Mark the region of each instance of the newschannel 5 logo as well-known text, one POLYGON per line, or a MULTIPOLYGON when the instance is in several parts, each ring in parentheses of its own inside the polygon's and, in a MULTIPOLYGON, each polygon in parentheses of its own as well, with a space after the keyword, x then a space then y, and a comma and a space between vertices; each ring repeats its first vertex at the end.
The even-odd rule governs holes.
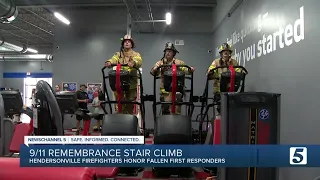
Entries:
POLYGON ((307 148, 305 147, 290 147, 290 159, 289 161, 290 165, 296 165, 294 166, 303 165, 307 165, 307 158, 308 160, 307 152, 307 148))

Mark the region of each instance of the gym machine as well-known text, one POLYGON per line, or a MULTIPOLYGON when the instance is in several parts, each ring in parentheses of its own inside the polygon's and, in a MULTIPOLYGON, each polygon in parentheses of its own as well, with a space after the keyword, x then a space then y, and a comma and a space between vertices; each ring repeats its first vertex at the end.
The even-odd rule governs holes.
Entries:
POLYGON ((200 138, 203 138, 202 134, 203 124, 206 117, 208 117, 208 113, 210 109, 211 108, 216 107, 218 113, 220 113, 221 105, 221 93, 230 92, 244 92, 245 83, 245 79, 248 72, 243 66, 219 66, 209 71, 208 75, 207 73, 207 78, 205 87, 203 95, 200 98, 202 103, 201 112, 202 118, 201 116, 201 121, 199 125, 200 138), (215 94, 213 98, 209 98, 209 81, 212 81, 210 80, 219 81, 220 81, 219 88, 220 86, 220 93, 215 94), (218 71, 224 69, 227 71, 222 72, 220 77, 214 74, 218 71), (209 104, 208 101, 209 99, 213 99, 213 103, 209 104), (241 71, 239 72, 235 71, 235 69, 239 69, 241 71))
MULTIPOLYGON (((229 92, 221 90, 221 95, 216 102, 207 106, 204 115, 206 115, 209 108, 218 105, 217 109, 221 116, 221 120, 219 119, 214 120, 213 144, 249 144, 253 145, 258 144, 277 144, 279 141, 279 120, 280 94, 260 92, 244 92, 244 81, 247 71, 244 69, 242 70, 246 73, 242 74, 233 73, 229 70, 224 74, 222 73, 220 81, 220 86, 225 90, 229 90, 229 92), (230 92, 232 81, 235 83, 234 92, 230 92)), ((250 167, 246 168, 217 168, 218 179, 222 180, 243 179, 259 179, 263 180, 276 179, 276 168, 261 168, 250 167)), ((207 169, 212 170, 215 168, 204 168, 207 169)), ((217 67, 221 69, 226 67, 217 67)), ((235 66, 232 68, 240 68, 235 66)), ((211 72, 216 70, 215 68, 211 72)))
POLYGON ((19 91, 10 90, 0 91, 1 95, 2 93, 4 104, 5 111, 5 115, 8 119, 9 118, 13 119, 14 115, 18 114, 19 116, 22 112, 23 114, 23 104, 21 95, 19 91))
POLYGON ((65 91, 59 91, 58 93, 57 91, 55 96, 61 112, 62 116, 62 122, 64 122, 64 115, 66 115, 68 114, 72 116, 74 115, 78 108, 78 104, 75 92, 65 91))
MULTIPOLYGON (((252 145, 261 144, 279 144, 280 102, 280 94, 260 92, 245 92, 243 93, 226 93, 221 96, 221 131, 220 136, 221 144, 248 144, 252 145)), ((255 179, 264 180, 271 180, 276 179, 276 168, 263 168, 249 167, 247 168, 218 168, 219 179, 224 180, 231 180, 236 178, 241 179, 246 179, 251 180, 255 179)))
MULTIPOLYGON (((139 68, 133 67, 131 68, 136 70, 138 74, 133 74, 128 70, 123 70, 129 66, 126 64, 111 64, 111 68, 116 67, 115 70, 110 70, 106 76, 105 71, 107 67, 102 67, 103 83, 103 88, 107 98, 107 100, 100 105, 103 107, 107 104, 109 105, 109 114, 104 107, 105 115, 102 124, 101 136, 139 136, 141 135, 137 116, 132 114, 124 114, 122 111, 122 105, 133 104, 140 106, 141 115, 142 119, 142 125, 143 135, 146 136, 145 119, 145 110, 143 94, 143 87, 142 76, 141 72, 139 68), (123 100, 124 93, 130 90, 130 82, 131 78, 137 78, 140 83, 140 91, 141 103, 133 100, 123 100), (107 79, 109 80, 108 83, 112 91, 118 94, 117 100, 111 100, 108 91, 107 83, 107 79), (118 112, 113 113, 112 104, 118 104, 118 112)), ((144 169, 142 168, 120 168, 119 175, 130 176, 135 176, 144 169)))
POLYGON ((6 151, 7 147, 5 142, 8 137, 6 137, 6 133, 5 130, 7 125, 6 125, 8 121, 10 121, 12 125, 12 121, 8 118, 5 118, 5 110, 3 98, 1 92, 0 94, 0 157, 3 156, 7 153, 6 151))
POLYGON ((37 82, 36 89, 36 99, 37 103, 33 109, 34 116, 33 120, 34 134, 37 135, 52 135, 63 136, 64 134, 63 126, 62 121, 62 115, 59 106, 55 97, 55 93, 52 88, 46 81, 41 80, 37 82))
MULTIPOLYGON (((194 108, 193 97, 193 74, 191 71, 191 67, 186 65, 179 65, 174 64, 170 65, 162 65, 157 68, 156 71, 163 71, 163 82, 165 91, 171 93, 171 101, 167 102, 161 101, 157 101, 156 84, 156 80, 162 78, 158 76, 154 75, 153 96, 153 101, 154 129, 154 144, 193 144, 192 131, 192 124, 191 119, 194 108), (190 79, 191 89, 189 95, 189 102, 178 102, 177 99, 176 94, 184 94, 185 83, 185 79, 190 79), (157 117, 157 105, 171 105, 171 114, 163 114, 157 117), (186 115, 176 114, 176 106, 181 106, 184 105, 188 106, 187 110, 186 115), (183 67, 186 68, 190 71, 190 76, 187 76, 186 72, 179 70, 183 67)), ((191 168, 162 168, 154 167, 153 170, 154 174, 158 177, 168 177, 172 176, 185 177, 192 177, 192 172, 191 168)))
POLYGON ((32 110, 29 108, 23 109, 23 104, 21 94, 19 91, 15 90, 3 90, 5 91, 0 91, 1 98, 0 103, 0 133, 1 131, 0 138, 0 156, 6 155, 11 152, 9 152, 9 147, 13 136, 15 125, 22 123, 19 121, 15 122, 13 121, 14 115, 18 115, 19 118, 23 112, 24 114, 28 115, 32 120, 33 113, 32 115, 32 110))
MULTIPOLYGON (((145 108, 143 98, 141 98, 141 102, 132 101, 128 100, 123 100, 122 96, 125 92, 129 91, 130 85, 130 79, 133 78, 128 70, 123 70, 122 67, 128 67, 128 64, 112 64, 111 67, 116 67, 116 70, 110 70, 107 76, 105 72, 106 67, 102 67, 103 81, 103 87, 106 94, 107 100, 100 105, 109 104, 109 114, 105 108, 103 108, 106 114, 103 121, 102 130, 102 135, 122 135, 126 136, 129 135, 131 136, 140 135, 139 127, 138 123, 138 119, 135 115, 129 114, 122 114, 122 106, 126 104, 135 104, 139 106, 141 111, 142 121, 142 129, 145 130, 145 108), (112 91, 118 93, 119 95, 117 100, 111 100, 108 91, 107 82, 106 84, 106 79, 110 80, 109 81, 109 85, 112 91), (118 104, 118 112, 114 113, 113 112, 112 104, 118 104)), ((139 74, 137 78, 140 82, 140 97, 144 96, 143 95, 143 88, 141 72, 138 68, 133 67, 139 74)))
MULTIPOLYGON (((235 92, 237 93, 244 92, 245 78, 248 72, 244 67, 240 66, 219 66, 209 71, 207 75, 207 79, 205 87, 204 92, 201 98, 202 105, 201 110, 201 115, 202 115, 200 123, 199 122, 200 141, 203 142, 203 125, 208 114, 210 108, 214 108, 214 114, 219 113, 220 115, 221 107, 221 93, 230 92, 235 92), (209 80, 219 81, 220 93, 219 94, 215 94, 213 98, 209 98, 209 80), (213 103, 208 104, 208 99, 213 99, 213 103), (221 76, 217 75, 218 74, 222 69, 221 76), (240 70, 237 73, 236 69, 240 70)), ((204 144, 216 144, 217 138, 213 136, 218 133, 220 121, 220 119, 213 118, 207 127, 207 136, 204 144)), ((217 173, 217 168, 213 167, 204 167, 203 169, 211 174, 216 175, 217 173)))
MULTIPOLYGON (((21 93, 17 90, 3 90, 5 91, 0 91, 3 97, 5 112, 5 117, 9 118, 14 119, 14 115, 16 115, 20 116, 21 114, 25 114, 30 118, 32 119, 33 117, 33 113, 32 109, 28 107, 24 108, 21 93)), ((20 122, 14 122, 17 123, 22 123, 20 122)))
MULTIPOLYGON (((91 128, 90 127, 91 119, 95 117, 100 114, 91 113, 88 109, 82 109, 78 107, 78 103, 76 95, 76 92, 64 91, 59 91, 61 92, 56 92, 56 94, 55 96, 61 112, 62 116, 62 125, 64 121, 64 115, 66 115, 68 114, 72 116, 75 114, 80 116, 85 120, 84 125, 87 130, 91 128)), ((85 132, 84 130, 83 136, 88 135, 89 132, 85 132)))

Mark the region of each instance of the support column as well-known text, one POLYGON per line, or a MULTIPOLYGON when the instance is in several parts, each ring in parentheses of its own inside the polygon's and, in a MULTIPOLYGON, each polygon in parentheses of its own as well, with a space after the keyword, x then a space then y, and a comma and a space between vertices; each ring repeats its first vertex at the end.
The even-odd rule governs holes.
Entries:
POLYGON ((128 13, 127 16, 127 35, 130 35, 131 36, 132 23, 132 19, 130 13, 128 13))

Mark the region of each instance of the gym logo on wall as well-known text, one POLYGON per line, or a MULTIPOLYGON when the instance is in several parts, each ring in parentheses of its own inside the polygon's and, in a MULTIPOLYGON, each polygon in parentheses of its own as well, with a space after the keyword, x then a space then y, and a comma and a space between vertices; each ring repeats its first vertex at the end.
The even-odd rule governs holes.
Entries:
POLYGON ((259 116, 261 120, 267 120, 269 117, 269 111, 266 109, 261 109, 259 113, 259 116))

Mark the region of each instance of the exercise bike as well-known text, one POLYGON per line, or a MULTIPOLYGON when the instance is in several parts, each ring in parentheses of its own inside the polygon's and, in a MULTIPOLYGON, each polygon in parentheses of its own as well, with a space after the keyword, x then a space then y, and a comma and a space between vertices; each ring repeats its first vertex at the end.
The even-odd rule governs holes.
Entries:
MULTIPOLYGON (((136 78, 127 70, 123 70, 122 66, 123 67, 128 67, 128 64, 111 64, 111 68, 116 67, 115 70, 110 70, 106 76, 105 71, 106 67, 102 67, 103 83, 103 88, 107 98, 108 99, 100 105, 105 106, 107 103, 109 107, 109 114, 104 107, 105 114, 102 125, 101 134, 103 136, 139 136, 141 135, 137 116, 132 114, 124 114, 122 111, 122 106, 126 104, 134 104, 140 106, 140 110, 142 122, 142 127, 141 127, 144 136, 146 135, 145 120, 145 113, 144 98, 141 98, 140 102, 133 100, 123 100, 124 93, 130 90, 130 82, 131 78, 136 78), (107 83, 107 79, 109 80, 108 83, 112 91, 118 94, 117 100, 111 100, 108 91, 107 83), (118 104, 118 112, 113 114, 112 104, 118 104)), ((120 168, 119 175, 128 176, 135 176, 144 169, 142 168, 120 168)), ((142 76, 141 72, 139 68, 133 67, 133 69, 137 70, 137 78, 140 82, 140 97, 144 96, 143 95, 143 87, 142 76)))
MULTIPOLYGON (((186 65, 179 65, 174 64, 170 65, 162 65, 157 68, 156 71, 163 70, 163 82, 165 91, 171 93, 171 101, 167 102, 161 101, 157 101, 156 94, 156 80, 162 78, 154 74, 153 97, 154 132, 154 144, 193 144, 192 131, 192 124, 191 119, 193 112, 194 108, 193 97, 193 74, 191 71, 191 67, 186 65), (188 102, 178 102, 176 95, 180 93, 184 95, 185 85, 185 79, 190 79, 191 88, 188 102), (171 114, 163 114, 157 117, 157 105, 171 105, 171 114), (185 105, 188 107, 185 115, 179 114, 176 113, 176 106, 180 106, 185 105), (183 67, 188 69, 190 73, 190 76, 187 76, 185 72, 179 69, 183 67)), ((192 176, 191 168, 164 168, 154 167, 153 170, 154 174, 158 177, 188 177, 192 176)))
MULTIPOLYGON (((199 125, 200 138, 202 138, 202 132, 203 126, 205 119, 208 115, 209 109, 215 107, 218 114, 220 114, 221 98, 220 94, 215 94, 213 98, 209 98, 209 80, 220 81, 220 93, 233 92, 244 92, 245 80, 246 76, 249 72, 242 66, 219 66, 210 70, 208 74, 207 73, 207 78, 205 88, 202 97, 201 96, 202 101, 201 114, 202 116, 199 125), (227 69, 226 71, 221 73, 221 76, 214 76, 214 72, 220 70, 227 69), (213 102, 209 104, 208 101, 209 99, 213 99, 213 102), (238 72, 234 69, 240 69, 240 72, 238 72)), ((205 144, 220 144, 220 137, 214 137, 214 126, 220 126, 220 118, 214 111, 215 117, 209 126, 206 141, 205 139, 205 144)), ((217 171, 217 168, 202 168, 207 172, 216 175, 217 171)))

